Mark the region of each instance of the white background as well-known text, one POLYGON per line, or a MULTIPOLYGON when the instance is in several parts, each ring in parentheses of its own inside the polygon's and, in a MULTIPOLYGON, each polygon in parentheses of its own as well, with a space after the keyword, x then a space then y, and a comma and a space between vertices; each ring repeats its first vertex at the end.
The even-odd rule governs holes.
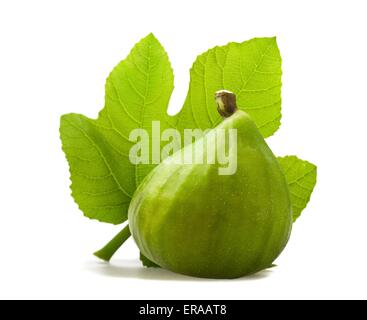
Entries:
POLYGON ((119 299, 180 298, 203 299, 312 298, 367 298, 367 209, 366 135, 367 107, 367 8, 364 1, 180 1, 13 1, 0 1, 0 144, 0 298, 115 298, 119 299), (95 117, 103 105, 105 79, 114 65, 126 56, 133 45, 150 32, 154 33, 167 50, 175 72, 175 89, 170 106, 171 111, 178 110, 183 102, 188 85, 188 70, 198 54, 214 46, 256 37, 276 35, 283 59, 283 116, 281 129, 268 142, 277 155, 295 154, 318 165, 318 182, 309 205, 294 227, 290 243, 277 262, 277 268, 250 278, 227 281, 202 280, 177 275, 164 270, 142 269, 137 261, 138 251, 131 239, 117 254, 111 265, 101 263, 91 255, 121 228, 84 219, 70 195, 68 167, 61 149, 58 130, 60 114, 76 112, 95 117))

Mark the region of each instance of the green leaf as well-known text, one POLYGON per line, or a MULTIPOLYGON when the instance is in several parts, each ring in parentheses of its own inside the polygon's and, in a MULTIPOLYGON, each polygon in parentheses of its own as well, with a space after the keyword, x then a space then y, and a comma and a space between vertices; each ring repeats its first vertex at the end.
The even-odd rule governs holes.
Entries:
POLYGON ((197 58, 190 71, 190 84, 188 94, 183 109, 176 117, 176 126, 182 130, 188 128, 198 128, 205 129, 215 127, 221 120, 216 108, 214 94, 217 90, 224 89, 230 90, 236 94, 238 107, 244 110, 250 115, 257 125, 264 137, 271 136, 280 127, 281 111, 281 57, 275 38, 257 38, 241 43, 230 43, 226 46, 216 47, 209 50, 197 58))
POLYGON ((63 149, 66 155, 70 167, 72 195, 82 211, 87 217, 110 223, 117 224, 121 223, 127 219, 127 211, 132 195, 141 181, 155 165, 132 165, 129 159, 129 150, 133 144, 129 139, 130 131, 136 128, 144 128, 150 131, 152 120, 160 120, 162 130, 169 126, 166 110, 173 87, 173 74, 166 52, 154 36, 150 34, 135 46, 127 58, 116 66, 107 79, 106 85, 105 106, 99 114, 98 119, 94 120, 78 114, 69 114, 62 116, 60 128, 63 149))
POLYGON ((107 79, 106 86, 105 105, 95 121, 79 114, 69 114, 62 116, 60 130, 63 148, 70 166, 72 195, 79 207, 87 217, 118 225, 127 219, 127 210, 133 193, 142 180, 153 168, 155 164, 135 165, 131 164, 128 156, 132 143, 128 139, 130 131, 139 127, 150 131, 153 119, 161 122, 161 131, 169 127, 174 127, 183 130, 187 128, 212 128, 222 120, 216 110, 214 98, 215 91, 226 88, 237 94, 238 105, 252 116, 265 137, 269 136, 277 130, 280 124, 281 59, 275 38, 258 38, 240 43, 231 43, 225 46, 214 48, 199 56, 193 66, 190 73, 191 77, 189 91, 182 110, 174 117, 168 116, 166 112, 170 96, 173 89, 173 73, 166 52, 154 36, 150 34, 136 45, 127 58, 116 66, 107 79))
POLYGON ((284 157, 278 157, 278 160, 284 172, 287 179, 290 192, 291 196, 291 200, 293 209, 293 221, 296 221, 300 216, 303 210, 307 205, 309 201, 317 179, 317 167, 311 163, 300 159, 295 156, 288 156, 284 157))
POLYGON ((150 268, 159 268, 159 266, 153 262, 151 261, 147 258, 141 253, 140 254, 140 261, 142 262, 143 266, 150 268))

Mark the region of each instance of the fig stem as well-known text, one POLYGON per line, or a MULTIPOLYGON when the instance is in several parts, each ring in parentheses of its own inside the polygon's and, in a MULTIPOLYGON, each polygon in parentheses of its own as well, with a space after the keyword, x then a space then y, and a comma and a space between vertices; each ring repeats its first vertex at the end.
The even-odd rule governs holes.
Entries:
POLYGON ((95 252, 94 255, 99 258, 105 261, 109 262, 112 257, 116 252, 124 243, 131 235, 130 229, 128 224, 124 229, 117 234, 110 242, 101 249, 95 252))
POLYGON ((234 93, 227 90, 220 90, 215 93, 215 98, 217 105, 217 109, 219 113, 223 118, 227 118, 234 114, 237 111, 236 96, 234 93))

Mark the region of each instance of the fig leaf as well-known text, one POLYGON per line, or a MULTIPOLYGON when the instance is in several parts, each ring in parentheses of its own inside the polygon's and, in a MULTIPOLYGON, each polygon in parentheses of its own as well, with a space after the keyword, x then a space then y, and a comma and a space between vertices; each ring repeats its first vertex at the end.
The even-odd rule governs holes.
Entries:
POLYGON ((95 121, 80 114, 66 114, 61 117, 60 132, 63 149, 70 166, 72 196, 86 217, 109 223, 119 224, 127 220, 127 210, 133 193, 142 180, 153 168, 156 164, 145 164, 133 165, 129 160, 129 150, 133 143, 128 139, 130 131, 137 128, 151 129, 152 121, 160 121, 161 130, 172 127, 182 130, 192 128, 208 129, 214 127, 221 121, 213 97, 215 91, 225 88, 237 94, 239 106, 249 113, 259 128, 264 137, 272 135, 278 128, 280 124, 281 59, 275 38, 257 38, 241 43, 230 43, 226 46, 216 47, 199 56, 190 71, 191 77, 189 91, 183 108, 175 117, 169 117, 166 112, 170 96, 173 89, 173 74, 168 57, 162 46, 151 33, 134 46, 129 55, 113 69, 106 82, 105 106, 95 121))
POLYGON ((140 260, 143 265, 144 266, 148 268, 161 268, 158 265, 151 261, 147 258, 141 253, 140 254, 140 260))
POLYGON ((313 164, 307 161, 302 160, 294 156, 286 156, 284 157, 278 157, 278 161, 283 169, 284 174, 285 174, 290 192, 293 211, 293 221, 295 221, 300 217, 301 213, 305 208, 310 199, 312 193, 317 179, 317 167, 313 164))
POLYGON ((167 56, 163 48, 151 33, 136 45, 126 59, 118 64, 111 73, 106 82, 105 106, 101 111, 97 119, 93 120, 78 114, 66 114, 61 117, 60 131, 63 149, 69 164, 72 184, 71 185, 72 195, 79 207, 87 217, 108 223, 119 224, 127 220, 127 210, 133 193, 144 177, 155 165, 133 165, 129 159, 129 151, 133 143, 129 139, 130 131, 137 128, 150 128, 152 121, 161 120, 162 131, 168 125, 166 121, 168 117, 166 110, 173 87, 173 73, 167 56))
POLYGON ((230 43, 225 46, 215 47, 198 56, 190 71, 190 85, 186 100, 181 111, 176 117, 176 125, 179 129, 194 128, 206 129, 214 127, 222 120, 216 109, 216 103, 213 97, 213 93, 224 88, 236 94, 238 107, 248 113, 254 121, 264 138, 268 137, 274 134, 280 126, 281 112, 281 58, 275 37, 272 38, 256 38, 240 43, 230 43))

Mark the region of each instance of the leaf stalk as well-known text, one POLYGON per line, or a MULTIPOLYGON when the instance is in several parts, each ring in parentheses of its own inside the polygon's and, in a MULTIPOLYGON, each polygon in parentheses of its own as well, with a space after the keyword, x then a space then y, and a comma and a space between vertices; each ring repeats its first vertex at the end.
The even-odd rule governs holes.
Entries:
POLYGON ((99 258, 107 262, 109 262, 118 249, 122 246, 131 235, 130 228, 129 230, 129 225, 126 225, 124 229, 117 234, 110 242, 101 249, 95 252, 94 255, 99 258))

